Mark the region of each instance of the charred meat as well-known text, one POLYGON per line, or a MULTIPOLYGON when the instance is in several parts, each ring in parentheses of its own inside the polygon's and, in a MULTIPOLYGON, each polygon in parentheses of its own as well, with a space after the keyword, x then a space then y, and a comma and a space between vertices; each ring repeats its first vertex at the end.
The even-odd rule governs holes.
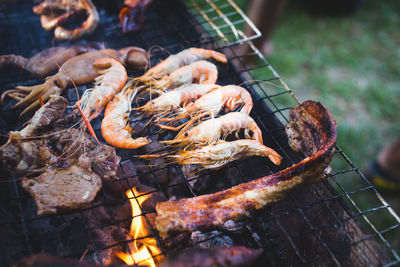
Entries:
POLYGON ((290 145, 304 152, 307 156, 304 160, 277 173, 235 186, 229 189, 212 194, 197 197, 158 203, 156 207, 157 215, 156 226, 161 236, 165 237, 169 234, 186 231, 203 230, 218 228, 223 228, 228 221, 237 221, 249 215, 252 210, 260 209, 285 197, 288 192, 302 184, 319 182, 327 176, 325 172, 334 154, 337 131, 336 124, 332 115, 327 108, 318 102, 308 101, 292 109, 290 113, 290 122, 287 128, 290 145))

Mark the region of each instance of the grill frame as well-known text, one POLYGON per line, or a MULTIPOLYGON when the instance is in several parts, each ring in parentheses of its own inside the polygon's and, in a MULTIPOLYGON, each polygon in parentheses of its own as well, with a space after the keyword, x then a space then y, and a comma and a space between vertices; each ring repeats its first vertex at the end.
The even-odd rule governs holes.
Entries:
MULTIPOLYGON (((166 34, 157 29, 161 22, 155 17, 165 4, 154 4, 162 7, 151 7, 147 13, 149 16, 143 33, 130 34, 125 37, 114 31, 119 31, 116 15, 109 15, 106 3, 99 1, 100 8, 101 24, 95 34, 84 41, 96 40, 104 32, 103 40, 119 37, 123 39, 111 44, 119 48, 129 44, 136 37, 141 38, 136 44, 146 43, 146 38, 152 34, 152 41, 158 40, 163 49, 152 49, 152 64, 156 63, 158 59, 165 58, 167 54, 162 50, 167 49, 174 53, 191 46, 210 48, 227 53, 229 60, 229 65, 217 64, 222 75, 218 80, 223 84, 245 82, 244 85, 252 95, 257 110, 251 113, 262 129, 268 145, 272 145, 287 160, 286 165, 290 165, 300 160, 299 155, 290 151, 284 143, 283 126, 288 122, 287 115, 288 111, 299 102, 292 91, 269 64, 263 55, 252 45, 251 40, 259 37, 260 33, 232 0, 208 1, 210 0, 195 1, 185 1, 186 5, 174 0, 173 5, 168 11, 176 7, 175 13, 181 13, 183 22, 189 20, 187 25, 167 24, 171 28, 166 34), (251 52, 244 55, 237 53, 237 45, 245 42, 249 44, 251 52), (247 36, 239 30, 247 25, 253 28, 254 34, 247 36), (195 35, 188 37, 182 33, 191 28, 195 29, 195 35), (249 67, 244 61, 250 58, 257 59, 257 63, 249 67), (176 31, 175 42, 165 36, 176 31), (274 128, 266 124, 273 123, 274 128), (235 10, 230 12, 224 9, 235 10)), ((255 214, 256 218, 261 218, 274 223, 288 243, 297 262, 284 262, 294 264, 318 264, 328 260, 336 265, 343 265, 341 254, 325 240, 324 229, 336 228, 341 225, 361 221, 364 227, 369 227, 373 231, 362 240, 355 240, 350 232, 344 235, 352 241, 348 248, 357 250, 361 259, 369 265, 374 265, 374 260, 368 252, 364 243, 372 239, 381 243, 390 258, 385 264, 389 266, 399 263, 400 259, 398 252, 384 236, 391 231, 399 230, 400 218, 341 149, 338 148, 333 160, 343 160, 348 167, 334 170, 327 180, 317 185, 306 186, 305 192, 312 192, 316 197, 313 203, 303 203, 298 207, 280 212, 269 214, 279 203, 273 205, 255 214), (314 234, 324 252, 312 258, 299 248, 298 241, 308 234, 314 234), (334 222, 323 225, 316 225, 313 218, 308 214, 314 206, 320 209, 324 207, 332 214, 334 222), (368 216, 384 210, 392 215, 394 224, 385 229, 378 229, 368 216), (302 219, 309 229, 294 235, 284 221, 287 216, 302 219), (377 206, 367 209, 362 208, 356 196, 365 192, 374 195, 378 201, 377 206), (357 177, 365 185, 355 190, 348 190, 342 180, 350 173, 357 177), (338 214, 337 206, 342 207, 343 211, 348 217, 338 214), (326 196, 326 191, 332 194, 326 196)), ((88 242, 95 244, 92 227, 88 222, 87 213, 98 208, 104 208, 113 214, 112 208, 129 201, 126 197, 122 203, 117 203, 109 197, 107 184, 118 183, 126 183, 128 188, 132 188, 132 179, 147 174, 128 175, 124 163, 128 156, 124 156, 121 162, 120 180, 105 182, 96 202, 88 209, 65 215, 55 215, 39 217, 26 213, 32 202, 20 186, 16 177, 10 179, 0 186, 3 191, 11 191, 3 199, 8 204, 15 201, 17 212, 10 220, 2 219, 0 225, 8 227, 14 224, 19 224, 26 254, 31 254, 37 252, 35 239, 41 238, 49 233, 33 237, 30 230, 33 224, 55 220, 61 221, 60 225, 68 224, 71 216, 81 223, 85 230, 88 242)), ((245 227, 236 233, 222 233, 218 235, 232 235, 237 244, 244 244, 256 247, 265 247, 265 242, 272 247, 275 241, 270 241, 257 230, 255 224, 247 221, 245 227), (244 238, 242 243, 236 239, 244 238)), ((33 23, 34 30, 30 40, 31 46, 21 53, 25 56, 29 56, 50 45, 53 33, 43 33, 38 24, 38 18, 33 15, 28 17, 27 23, 33 23), (44 38, 36 45, 32 43, 35 33, 44 38)), ((208 175, 213 175, 213 172, 204 172, 198 177, 188 179, 180 167, 169 167, 163 166, 158 168, 149 168, 151 176, 167 168, 172 168, 185 179, 175 186, 184 185, 192 196, 199 194, 191 183, 208 175)), ((0 80, 10 88, 16 85, 36 84, 44 80, 25 76, 19 72, 5 75, 0 74, 0 80)), ((247 160, 231 163, 229 168, 237 171, 244 180, 258 178, 248 176, 243 167, 247 160)), ((14 26, 17 31, 21 26, 16 25, 18 12, 11 12, 11 15, 2 14, 0 21, 8 20, 6 26, 14 26)), ((273 255, 269 252, 265 252, 262 257, 273 265, 280 265, 285 257, 273 255)), ((21 52, 12 50, 22 46, 13 37, 10 42, 11 46, 5 45, 1 49, 2 53, 21 52)), ((155 211, 143 211, 139 216, 143 216, 152 229, 151 237, 155 237, 161 246, 160 241, 148 218, 155 211)), ((131 216, 121 220, 111 216, 112 224, 118 228, 121 235, 124 234, 120 224, 132 220, 131 216)), ((298 193, 291 193, 281 202, 298 203, 298 193)), ((103 247, 93 252, 99 252, 134 241, 128 240, 103 247)), ((265 162, 265 175, 283 168, 277 168, 265 162)), ((156 193, 160 190, 166 190, 165 186, 160 186, 157 190, 135 196, 136 200, 144 195, 156 193)), ((76 99, 71 89, 66 94, 72 102, 76 99)), ((56 238, 64 243, 63 233, 59 231, 56 238)), ((93 125, 99 137, 99 119, 93 125)), ((80 93, 91 85, 79 86, 80 93)), ((12 111, 6 116, 16 116, 16 112, 12 111)), ((7 105, 1 109, 3 114, 10 105, 7 105)), ((0 33, 8 33, 3 26, 0 33)), ((131 76, 142 72, 131 72, 131 76)), ((61 255, 77 257, 81 255, 61 255)), ((158 260, 160 255, 152 255, 158 260)), ((3 129, 2 135, 9 129, 3 129)), ((4 260, 3 265, 10 264, 4 260)), ((10 208, 5 205, 1 209, 10 208)), ((102 225, 103 229, 110 225, 102 225)), ((164 253, 170 252, 162 248, 164 253)))

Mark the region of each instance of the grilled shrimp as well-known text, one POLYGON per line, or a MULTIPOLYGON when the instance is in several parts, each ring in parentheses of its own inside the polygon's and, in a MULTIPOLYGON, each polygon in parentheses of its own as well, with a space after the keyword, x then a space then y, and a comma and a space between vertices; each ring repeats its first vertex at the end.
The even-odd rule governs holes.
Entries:
POLYGON ((199 48, 188 48, 174 55, 169 56, 169 57, 150 69, 143 75, 137 79, 142 82, 148 82, 152 80, 158 80, 184 66, 189 65, 197 61, 212 58, 220 62, 225 63, 227 62, 227 58, 224 54, 211 50, 199 48))
POLYGON ((107 104, 114 96, 117 93, 121 90, 125 83, 127 79, 127 73, 124 66, 120 62, 115 59, 111 58, 102 58, 94 60, 94 66, 101 69, 98 72, 100 75, 95 78, 95 88, 86 90, 81 99, 77 103, 81 108, 85 117, 89 121, 99 116, 107 104))
POLYGON ((252 139, 262 143, 262 133, 255 121, 250 116, 245 113, 239 112, 232 112, 217 118, 212 118, 202 122, 187 131, 187 129, 197 118, 193 118, 178 134, 174 140, 167 141, 163 141, 163 143, 170 144, 186 145, 197 144, 209 144, 214 143, 221 139, 225 139, 230 134, 235 133, 235 137, 239 139, 238 132, 242 129, 244 129, 244 134, 247 139, 252 139))
POLYGON ((195 150, 188 150, 180 151, 178 155, 170 155, 169 157, 181 165, 185 165, 198 164, 207 169, 219 169, 227 164, 236 160, 247 158, 253 156, 267 156, 275 165, 279 165, 281 162, 281 156, 276 151, 254 140, 241 139, 230 142, 224 141, 219 141, 215 144, 211 144, 195 150))
POLYGON ((106 49, 90 52, 73 57, 66 61, 60 68, 58 72, 54 75, 47 77, 45 82, 42 84, 31 86, 18 86, 14 89, 5 91, 2 95, 2 100, 7 95, 20 101, 12 108, 27 106, 20 116, 39 105, 41 101, 39 98, 39 94, 44 102, 52 95, 60 95, 62 91, 73 84, 80 85, 88 83, 94 80, 94 78, 98 76, 98 69, 93 64, 96 59, 105 58, 112 58, 117 59, 121 62, 126 62, 131 61, 132 64, 144 64, 143 59, 138 62, 134 62, 131 55, 137 56, 139 54, 147 54, 143 49, 135 47, 129 47, 117 51, 113 49, 106 49))
POLYGON ((137 92, 130 88, 126 87, 120 93, 116 95, 112 101, 107 105, 104 115, 104 119, 102 120, 101 129, 102 135, 106 142, 113 146, 121 148, 131 149, 135 149, 148 144, 152 141, 144 137, 140 137, 135 139, 131 138, 131 128, 128 122, 129 117, 131 110, 131 103, 137 92))
POLYGON ((221 87, 214 84, 189 84, 187 85, 183 85, 173 90, 163 93, 155 99, 149 101, 143 106, 138 108, 139 111, 148 113, 152 113, 165 111, 169 111, 174 108, 178 108, 180 106, 185 106, 192 101, 212 90, 221 87))
POLYGON ((202 96, 193 103, 191 103, 184 107, 178 110, 178 115, 174 117, 170 118, 163 118, 159 121, 172 121, 176 120, 183 119, 190 116, 192 117, 201 114, 206 114, 217 115, 224 106, 225 112, 232 111, 239 107, 243 107, 239 111, 244 113, 249 114, 253 106, 252 99, 248 91, 243 88, 239 86, 231 85, 227 85, 229 86, 224 86, 210 92, 202 96))
POLYGON ((151 82, 152 87, 158 89, 169 89, 178 87, 185 84, 197 83, 202 84, 213 84, 217 81, 218 75, 218 71, 216 66, 212 63, 205 61, 198 61, 188 65, 180 68, 176 70, 169 75, 164 77, 160 80, 151 82))
POLYGON ((96 28, 99 22, 99 15, 95 6, 90 0, 46 0, 33 8, 34 13, 41 15, 41 22, 42 26, 45 30, 49 30, 55 27, 54 35, 57 39, 64 40, 73 40, 85 35, 92 33, 96 28), (86 19, 81 26, 74 29, 67 29, 62 26, 61 25, 68 21, 74 15, 84 10, 88 15, 86 19), (54 10, 63 11, 64 13, 56 16, 54 10))

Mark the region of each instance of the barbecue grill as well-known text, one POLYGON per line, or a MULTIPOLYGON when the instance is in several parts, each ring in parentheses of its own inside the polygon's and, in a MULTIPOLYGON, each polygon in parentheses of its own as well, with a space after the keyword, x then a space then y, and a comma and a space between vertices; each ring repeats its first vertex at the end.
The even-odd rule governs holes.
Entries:
MULTIPOLYGON (((174 165, 152 164, 133 156, 156 151, 157 147, 145 147, 134 151, 116 150, 121 157, 118 178, 104 183, 101 191, 90 207, 81 211, 57 215, 37 216, 34 201, 19 185, 19 179, 3 172, 0 187, 0 218, 1 254, 0 265, 8 266, 25 256, 41 252, 54 255, 104 263, 118 260, 115 251, 127 251, 134 238, 126 238, 131 220, 130 199, 123 194, 139 184, 147 190, 135 194, 130 198, 140 203, 142 197, 160 195, 188 197, 219 191, 240 183, 273 173, 300 161, 304 156, 291 150, 288 146, 284 128, 288 121, 288 111, 299 102, 291 90, 258 50, 252 45, 251 40, 259 37, 260 33, 233 0, 218 0, 156 1, 145 13, 147 18, 143 30, 122 35, 117 16, 119 3, 105 1, 94 1, 100 13, 101 21, 95 33, 78 42, 104 41, 107 47, 120 48, 131 45, 139 46, 151 51, 151 63, 155 64, 169 55, 193 46, 213 49, 225 53, 229 60, 229 64, 217 64, 219 72, 218 84, 239 84, 250 91, 255 105, 251 114, 263 132, 264 143, 273 148, 285 158, 279 167, 262 158, 253 158, 232 163, 218 171, 203 171, 192 174, 187 168, 174 165), (250 53, 240 54, 236 48, 245 43, 250 46, 250 53), (243 33, 244 27, 250 27, 254 32, 249 37, 243 33), (251 59, 257 62, 250 66, 244 63, 251 59)), ((289 193, 285 199, 253 214, 249 220, 245 220, 229 230, 200 233, 191 246, 243 245, 255 248, 264 248, 264 253, 256 263, 261 266, 268 262, 271 266, 290 265, 330 265, 390 266, 400 263, 399 248, 395 246, 394 236, 399 236, 400 218, 341 149, 337 148, 332 164, 334 170, 328 179, 315 185, 306 185, 289 193), (353 188, 345 182, 350 177, 358 180, 359 188, 353 188), (366 198, 375 199, 374 206, 365 206, 362 201, 366 198), (379 221, 379 215, 389 219, 383 226, 379 221)), ((0 33, 3 41, 0 45, 1 54, 15 53, 28 57, 53 44, 53 33, 44 31, 40 26, 39 17, 33 14, 31 1, 19 1, 17 5, 9 5, 5 12, 0 13, 0 33)), ((157 261, 172 251, 182 249, 182 245, 171 246, 160 240, 153 226, 155 210, 139 203, 140 215, 150 229, 150 234, 140 239, 155 238, 162 253, 150 255, 157 261)), ((43 79, 34 78, 23 71, 8 71, 0 73, 3 91, 18 85, 29 85, 41 83, 43 79)), ((0 127, 3 135, 21 126, 16 120, 19 111, 10 110, 10 102, 1 108, 0 127)), ((78 99, 73 88, 63 92, 72 103, 78 99)), ((100 118, 93 121, 93 127, 100 138, 100 118)), ((151 133, 153 138, 160 140, 167 138, 167 134, 151 133)), ((80 94, 91 85, 77 87, 80 94)), ((144 72, 129 72, 130 76, 137 76, 144 72)), ((1 144, 5 142, 6 138, 2 135, 1 144)))

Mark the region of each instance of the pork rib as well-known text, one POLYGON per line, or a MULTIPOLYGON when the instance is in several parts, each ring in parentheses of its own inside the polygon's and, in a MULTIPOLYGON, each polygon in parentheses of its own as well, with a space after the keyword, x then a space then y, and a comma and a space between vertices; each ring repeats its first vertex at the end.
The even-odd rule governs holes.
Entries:
POLYGON ((180 232, 199 230, 206 230, 218 228, 223 228, 224 224, 230 220, 237 221, 249 215, 252 210, 260 209, 274 202, 281 200, 291 190, 305 183, 317 183, 326 177, 326 170, 334 154, 337 132, 336 122, 327 108, 319 102, 307 101, 289 111, 290 122, 287 126, 286 130, 291 148, 297 151, 302 151, 307 157, 300 162, 289 167, 277 173, 256 179, 213 194, 178 200, 174 200, 158 203, 156 207, 157 216, 156 226, 161 237, 180 232))

